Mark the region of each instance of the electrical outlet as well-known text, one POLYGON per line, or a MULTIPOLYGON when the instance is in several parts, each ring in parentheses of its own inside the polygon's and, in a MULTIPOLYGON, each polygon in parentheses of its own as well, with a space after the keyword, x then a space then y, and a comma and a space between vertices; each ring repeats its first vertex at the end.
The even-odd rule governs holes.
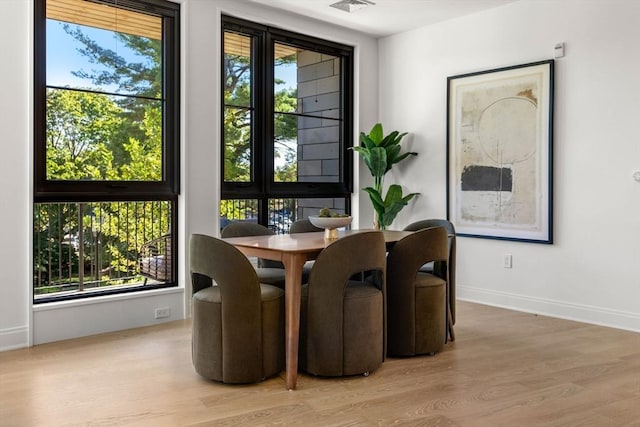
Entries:
POLYGON ((171 308, 169 307, 165 307, 163 308, 156 308, 155 311, 155 317, 156 319, 170 317, 171 315, 171 308))
POLYGON ((503 267, 506 268, 512 268, 512 255, 510 254, 505 254, 503 260, 503 267))

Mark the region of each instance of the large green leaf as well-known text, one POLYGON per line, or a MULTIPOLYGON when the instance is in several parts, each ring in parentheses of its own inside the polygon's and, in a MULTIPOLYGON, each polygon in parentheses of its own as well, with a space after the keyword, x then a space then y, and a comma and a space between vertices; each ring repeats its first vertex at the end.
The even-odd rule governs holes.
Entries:
MULTIPOLYGON (((369 164, 367 164, 370 170, 373 177, 382 177, 386 173, 387 169, 387 154, 385 149, 381 147, 375 147, 369 151, 369 164)), ((366 158, 365 161, 366 164, 366 158)))
POLYGON ((383 128, 381 123, 376 123, 369 133, 369 136, 375 144, 376 146, 380 145, 383 140, 383 128))
POLYGON ((378 218, 382 218, 385 212, 385 208, 384 203, 380 194, 377 190, 371 187, 367 187, 363 189, 369 194, 373 207, 376 212, 378 218))
POLYGON ((401 185, 393 184, 388 187, 387 194, 384 199, 384 203, 385 207, 387 207, 396 202, 402 199, 402 190, 401 185))
POLYGON ((403 197, 402 188, 398 185, 395 184, 390 186, 384 199, 384 212, 379 217, 380 224, 385 228, 391 224, 399 212, 407 205, 409 201, 419 193, 411 193, 403 197))
POLYGON ((382 146, 387 147, 392 145, 396 145, 399 141, 396 140, 399 133, 398 131, 392 131, 391 133, 384 137, 381 143, 382 146))
POLYGON ((360 139, 361 143, 365 148, 369 150, 376 146, 375 142, 367 135, 363 132, 361 132, 360 135, 360 139))

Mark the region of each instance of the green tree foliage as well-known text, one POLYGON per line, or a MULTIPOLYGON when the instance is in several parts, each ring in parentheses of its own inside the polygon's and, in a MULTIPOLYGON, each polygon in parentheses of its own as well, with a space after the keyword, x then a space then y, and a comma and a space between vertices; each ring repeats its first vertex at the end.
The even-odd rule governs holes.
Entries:
POLYGON ((244 182, 251 181, 251 122, 252 118, 251 67, 250 58, 244 55, 225 53, 224 58, 224 102, 225 106, 224 119, 224 180, 231 182, 244 182))
POLYGON ((113 174, 113 152, 108 149, 108 144, 123 122, 121 118, 121 108, 105 95, 101 94, 49 89, 47 95, 46 117, 47 121, 47 146, 46 166, 48 179, 63 180, 106 180, 113 174))
MULTIPOLYGON (((83 47, 78 48, 78 53, 87 58, 89 62, 101 66, 94 70, 86 70, 82 69, 73 71, 73 75, 86 81, 98 88, 109 88, 110 92, 133 95, 146 98, 162 99, 163 90, 162 71, 162 45, 160 40, 117 32, 113 33, 114 43, 118 46, 123 46, 120 52, 105 47, 85 34, 81 26, 63 24, 63 29, 83 47), (131 53, 125 57, 122 52, 131 53)), ((124 158, 123 163, 127 161, 123 146, 117 142, 133 137, 141 141, 144 137, 145 130, 136 125, 142 121, 145 114, 146 104, 154 101, 145 101, 141 98, 129 97, 119 97, 115 101, 122 109, 122 118, 128 122, 119 128, 121 133, 118 137, 113 139, 113 143, 109 148, 114 154, 115 159, 124 158)), ((160 108, 159 102, 156 102, 156 108, 160 108)))
MULTIPOLYGON (((65 30, 82 45, 78 53, 88 58, 90 62, 101 65, 101 71, 76 70, 72 74, 87 81, 88 90, 48 89, 46 112, 47 127, 46 142, 47 153, 46 158, 47 178, 54 180, 75 180, 156 181, 162 179, 162 102, 147 98, 161 99, 162 93, 162 56, 161 41, 126 34, 114 33, 115 38, 136 55, 126 58, 102 46, 82 32, 82 27, 65 25, 65 30), (117 92, 136 95, 124 97, 99 92, 103 86, 117 87, 117 92)), ((170 204, 166 202, 108 202, 108 203, 40 205, 34 211, 34 284, 40 286, 56 280, 75 280, 81 268, 98 280, 133 275, 137 272, 137 253, 143 243, 170 231, 170 204), (84 242, 68 243, 80 235, 81 228, 84 242), (84 260, 78 257, 79 245, 84 245, 84 260), (79 208, 82 222, 78 224, 79 208)))
MULTIPOLYGON (((251 97, 251 57, 227 52, 224 56, 224 101, 225 105, 224 122, 224 180, 231 182, 247 182, 252 180, 251 173, 252 152, 251 147, 251 123, 253 108, 251 97)), ((297 182, 297 152, 295 146, 297 135, 297 90, 292 88, 281 88, 274 92, 274 159, 280 159, 283 155, 281 165, 275 167, 273 179, 277 182, 297 182)), ((221 212, 222 217, 243 219, 247 214, 243 209, 232 210, 234 203, 226 204, 222 201, 221 212)), ((297 63, 296 54, 276 59, 275 67, 297 63)), ((285 84, 285 80, 278 79, 274 81, 276 88, 285 84)))
POLYGON ((34 261, 34 286, 40 286, 40 293, 57 292, 58 288, 49 286, 55 284, 68 277, 77 271, 79 261, 76 249, 68 233, 77 226, 77 204, 67 204, 53 205, 43 204, 34 209, 34 228, 33 239, 34 261))

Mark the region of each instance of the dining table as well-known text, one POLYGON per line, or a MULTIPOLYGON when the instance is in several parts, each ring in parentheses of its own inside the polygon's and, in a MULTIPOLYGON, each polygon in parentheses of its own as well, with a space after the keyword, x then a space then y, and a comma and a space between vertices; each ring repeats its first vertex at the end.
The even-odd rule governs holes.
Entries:
POLYGON ((406 231, 359 229, 352 230, 339 230, 335 239, 325 239, 325 232, 317 232, 286 234, 224 238, 223 240, 233 245, 247 256, 279 261, 283 262, 285 273, 285 329, 286 373, 286 385, 289 390, 295 390, 297 383, 299 335, 300 321, 301 291, 303 267, 306 262, 315 259, 327 245, 340 238, 351 234, 370 231, 383 233, 388 248, 404 237, 413 232, 406 231))

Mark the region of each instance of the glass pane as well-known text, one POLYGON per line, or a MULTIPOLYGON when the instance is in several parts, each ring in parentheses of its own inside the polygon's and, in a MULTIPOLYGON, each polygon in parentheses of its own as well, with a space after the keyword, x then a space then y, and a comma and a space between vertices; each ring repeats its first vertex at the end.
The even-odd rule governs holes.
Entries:
POLYGON ((268 227, 273 230, 278 234, 285 234, 289 232, 290 225, 296 220, 297 204, 297 199, 269 199, 268 202, 269 207, 268 218, 268 227))
POLYGON ((311 215, 318 215, 321 208, 328 208, 332 212, 343 214, 347 214, 346 209, 346 198, 306 198, 304 199, 298 199, 296 209, 295 215, 297 219, 301 219, 306 218, 311 215))
POLYGON ((162 44, 161 40, 162 18, 122 9, 107 5, 75 0, 47 0, 47 85, 53 86, 88 89, 97 91, 157 98, 162 97, 162 44))
POLYGON ((298 89, 298 49, 294 47, 275 43, 274 48, 274 85, 275 103, 274 110, 277 112, 297 112, 298 99, 297 95, 298 89))
POLYGON ((297 118, 295 115, 275 114, 274 160, 274 180, 277 182, 298 182, 298 145, 297 118))
POLYGON ((132 202, 49 203, 34 204, 34 271, 33 276, 34 300, 59 296, 73 296, 99 291, 154 284, 173 283, 171 231, 172 203, 167 201, 136 201, 132 202))
POLYGON ((252 170, 251 166, 252 158, 251 135, 252 137, 252 114, 250 110, 240 108, 226 107, 224 114, 224 147, 225 151, 224 166, 224 180, 227 182, 248 182, 252 181, 252 170))
POLYGON ((229 199, 225 200, 221 200, 220 209, 220 231, 227 225, 232 222, 239 221, 244 221, 258 223, 258 211, 259 207, 257 199, 229 199))
POLYGON ((162 101, 127 97, 114 96, 96 93, 62 89, 47 89, 46 123, 46 175, 49 180, 152 181, 162 180, 162 101))
POLYGON ((248 36, 230 32, 224 32, 224 101, 225 105, 249 107, 253 106, 252 97, 252 65, 251 48, 252 38, 248 36))
POLYGON ((340 58, 333 56, 276 43, 274 47, 275 62, 274 77, 274 111, 274 182, 340 182, 341 149, 340 70, 340 58))
MULTIPOLYGON (((329 208, 332 212, 341 213, 347 213, 345 209, 347 199, 343 198, 310 198, 288 199, 268 199, 268 222, 267 226, 278 234, 283 234, 288 233, 291 224, 297 220, 306 218, 311 215, 317 215, 322 208, 329 208)), ((236 221, 244 221, 257 223, 259 216, 259 200, 255 199, 228 199, 221 200, 220 213, 220 230, 230 223, 236 221)))

